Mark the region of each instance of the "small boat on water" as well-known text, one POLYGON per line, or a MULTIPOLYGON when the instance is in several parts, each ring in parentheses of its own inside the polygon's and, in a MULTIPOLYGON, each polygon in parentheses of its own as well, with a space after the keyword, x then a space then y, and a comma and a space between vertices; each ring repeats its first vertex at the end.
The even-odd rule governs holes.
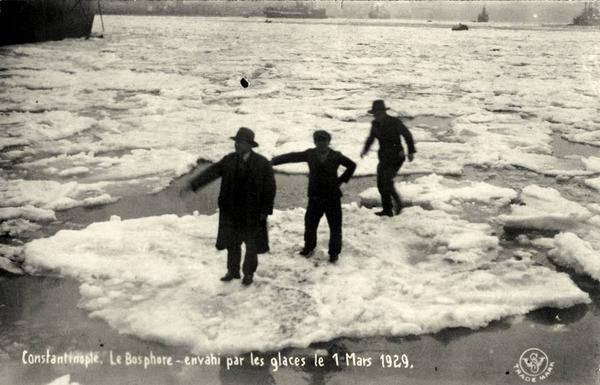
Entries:
POLYGON ((41 42, 69 38, 89 37, 91 33, 97 2, 92 0, 0 0, 0 46, 14 44, 41 42))
POLYGON ((464 31, 469 29, 467 25, 461 23, 457 23, 459 24, 452 26, 451 30, 456 31, 464 31))
POLYGON ((477 22, 488 22, 489 20, 489 16, 486 11, 485 6, 483 6, 482 12, 479 14, 477 18, 477 22))
POLYGON ((306 5, 299 1, 298 0, 295 7, 267 7, 264 9, 264 13, 267 18, 313 18, 322 19, 327 18, 326 9, 324 8, 316 8, 306 5))
POLYGON ((580 14, 573 19, 573 25, 582 26, 600 26, 600 10, 598 7, 597 3, 593 2, 587 2, 584 4, 584 8, 581 14, 580 14))

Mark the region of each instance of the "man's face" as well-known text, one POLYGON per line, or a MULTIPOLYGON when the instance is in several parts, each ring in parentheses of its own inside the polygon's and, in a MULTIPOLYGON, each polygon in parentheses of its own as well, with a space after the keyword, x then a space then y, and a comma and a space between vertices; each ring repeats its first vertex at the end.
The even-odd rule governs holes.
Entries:
POLYGON ((386 111, 384 110, 377 110, 379 111, 375 111, 374 114, 373 114, 376 121, 381 121, 384 116, 386 115, 386 111))
POLYGON ((248 152, 252 149, 252 145, 246 141, 236 140, 235 143, 235 152, 239 154, 244 154, 248 152))
POLYGON ((318 151, 324 152, 325 151, 330 148, 329 147, 330 141, 326 139, 320 138, 318 138, 314 140, 315 145, 318 151))

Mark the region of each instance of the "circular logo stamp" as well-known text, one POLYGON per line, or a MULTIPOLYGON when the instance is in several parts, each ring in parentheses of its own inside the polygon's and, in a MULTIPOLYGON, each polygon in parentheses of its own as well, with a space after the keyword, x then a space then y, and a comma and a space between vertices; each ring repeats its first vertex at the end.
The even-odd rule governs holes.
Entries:
POLYGON ((521 355, 518 362, 514 366, 515 373, 522 379, 527 382, 535 383, 545 379, 551 374, 554 368, 554 362, 550 362, 548 355, 542 350, 538 348, 528 348, 521 355))

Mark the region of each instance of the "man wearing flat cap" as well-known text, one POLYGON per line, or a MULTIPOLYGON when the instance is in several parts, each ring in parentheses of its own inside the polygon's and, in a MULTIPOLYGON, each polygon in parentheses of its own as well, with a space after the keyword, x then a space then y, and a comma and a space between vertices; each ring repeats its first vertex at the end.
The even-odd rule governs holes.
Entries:
POLYGON ((387 108, 383 100, 375 100, 372 105, 372 109, 367 112, 374 116, 370 133, 367 139, 361 154, 361 158, 365 156, 376 138, 379 143, 379 148, 378 155, 379 161, 377 169, 377 185, 381 198, 383 210, 375 214, 382 216, 389 216, 398 215, 402 209, 402 203, 399 195, 394 186, 394 178, 400 169, 406 158, 411 162, 416 151, 412 135, 408 129, 399 118, 391 116, 386 113, 387 108), (408 147, 408 154, 405 156, 404 150, 401 142, 401 137, 403 137, 408 147), (392 197, 396 205, 394 209, 392 202, 392 197))
POLYGON ((227 249, 227 273, 220 279, 225 282, 240 278, 241 244, 245 243, 246 251, 242 269, 244 276, 242 283, 247 286, 253 282, 253 275, 256 270, 258 262, 257 254, 269 252, 268 236, 266 220, 268 215, 272 214, 274 198, 276 191, 275 181, 271 164, 266 158, 256 153, 252 149, 258 146, 254 139, 254 132, 248 128, 242 126, 234 137, 230 138, 235 141, 235 151, 225 156, 219 161, 198 174, 193 176, 183 192, 190 190, 194 192, 218 178, 222 178, 218 200, 219 214, 219 225, 216 246, 218 250, 227 249))
POLYGON ((272 159, 273 165, 288 163, 306 162, 309 168, 308 199, 308 205, 305 216, 304 249, 299 253, 307 258, 311 256, 317 242, 317 229, 321 218, 325 214, 330 228, 329 251, 329 260, 333 263, 337 261, 342 247, 342 218, 341 199, 342 193, 340 187, 341 183, 347 183, 352 176, 356 168, 356 164, 341 153, 330 148, 331 135, 327 132, 322 130, 316 130, 313 135, 315 147, 301 152, 295 152, 277 156, 272 159), (346 167, 344 173, 338 177, 338 170, 340 166, 346 167))

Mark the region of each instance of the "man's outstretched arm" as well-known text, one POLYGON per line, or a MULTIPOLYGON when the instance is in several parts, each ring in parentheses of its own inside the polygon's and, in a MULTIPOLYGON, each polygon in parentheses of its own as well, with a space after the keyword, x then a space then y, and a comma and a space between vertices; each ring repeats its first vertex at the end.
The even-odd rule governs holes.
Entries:
POLYGON ((411 133, 407 127, 401 122, 400 123, 400 134, 404 139, 407 145, 408 155, 409 162, 410 161, 412 161, 414 155, 412 154, 416 153, 416 149, 415 147, 413 138, 411 133))
POLYGON ((188 190, 194 192, 208 184, 217 179, 221 176, 222 166, 222 160, 218 162, 211 165, 207 168, 201 171, 194 173, 190 180, 184 188, 184 190, 188 190))
POLYGON ((271 164, 276 165, 290 163, 307 162, 307 151, 302 152, 293 152, 273 157, 271 164))
POLYGON ((365 144, 361 153, 361 158, 365 156, 368 152, 375 139, 374 127, 372 127, 369 135, 366 140, 365 144))

